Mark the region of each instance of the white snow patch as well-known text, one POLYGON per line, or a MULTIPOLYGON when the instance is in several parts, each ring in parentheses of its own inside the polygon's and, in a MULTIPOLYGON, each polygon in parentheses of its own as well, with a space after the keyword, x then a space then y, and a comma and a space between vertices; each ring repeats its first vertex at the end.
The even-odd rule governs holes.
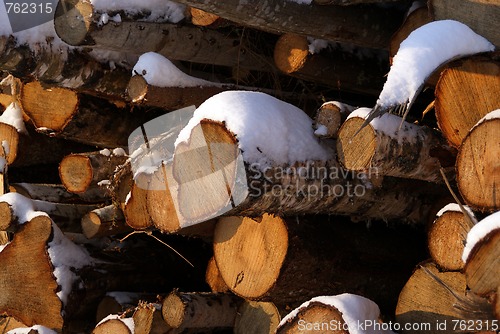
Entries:
POLYGON ((111 181, 109 180, 102 180, 98 182, 97 185, 100 186, 107 186, 111 184, 111 181))
POLYGON ((7 243, 2 245, 0 245, 0 254, 4 249, 10 242, 7 243))
POLYGON ((113 148, 112 154, 116 156, 126 156, 126 153, 124 149, 122 148, 115 148, 114 150, 113 148))
MULTIPOLYGON (((392 138, 397 139, 400 144, 406 141, 411 143, 415 142, 418 138, 423 139, 423 135, 419 126, 406 122, 406 121, 401 124, 401 117, 386 113, 371 120, 370 124, 375 130, 380 131, 392 138)), ((362 107, 364 108, 359 108, 353 111, 347 118, 348 119, 355 117, 366 119, 372 109, 362 107)))
MULTIPOLYGON (((440 210, 439 211, 436 215, 436 217, 440 217, 441 216, 446 212, 450 211, 457 212, 462 212, 462 211, 457 203, 449 203, 440 210)), ((474 220, 476 219, 474 214, 470 207, 463 205, 464 209, 467 211, 470 216, 474 220)))
POLYGON ((6 334, 26 334, 30 333, 31 329, 36 331, 40 334, 57 334, 57 332, 44 326, 39 325, 35 325, 31 327, 19 328, 13 329, 7 332, 6 334))
POLYGON ((38 201, 34 201, 18 193, 11 192, 0 196, 0 202, 4 202, 8 203, 11 207, 13 211, 13 215, 16 216, 21 225, 37 216, 43 215, 48 216, 46 212, 37 210, 44 209, 48 212, 51 208, 45 205, 48 202, 38 201))
POLYGON ((106 148, 98 152, 102 155, 109 157, 111 153, 112 152, 108 149, 106 148))
POLYGON ((96 326, 96 327, 110 320, 118 320, 125 324, 129 329, 131 333, 134 333, 135 329, 135 324, 133 318, 121 318, 121 316, 116 314, 112 314, 110 315, 109 315, 100 321, 96 326))
POLYGON ((159 87, 186 87, 209 86, 214 86, 214 83, 187 75, 176 67, 172 62, 160 54, 153 52, 149 52, 140 56, 138 61, 134 67, 132 73, 133 75, 137 74, 143 76, 148 84, 159 87))
POLYGON ((54 269, 53 273, 56 278, 57 283, 62 289, 56 294, 64 305, 66 305, 68 297, 74 284, 78 278, 72 269, 79 269, 85 266, 92 265, 93 261, 86 249, 73 243, 66 237, 55 223, 52 223, 53 233, 53 238, 48 244, 48 254, 54 269))
POLYGON ((323 136, 327 135, 328 131, 328 129, 325 125, 319 124, 314 132, 314 134, 317 136, 323 136))
POLYGON ((108 16, 110 15, 106 13, 102 13, 100 17, 98 23, 98 27, 99 27, 106 24, 110 21, 117 23, 120 23, 122 20, 120 14, 117 14, 113 16, 108 16))
POLYGON ((183 19, 186 6, 167 0, 144 0, 140 1, 134 0, 90 0, 96 11, 103 12, 121 11, 122 10, 129 15, 135 15, 149 12, 152 13, 145 18, 144 21, 163 22, 168 22, 177 23, 183 19))
POLYGON ((360 326, 360 324, 364 324, 370 321, 373 323, 377 323, 380 315, 380 311, 378 305, 372 301, 364 297, 347 293, 346 293, 335 296, 322 296, 316 297, 304 303, 284 317, 279 324, 278 328, 282 326, 288 321, 296 317, 299 311, 307 307, 313 302, 317 302, 334 307, 342 313, 342 317, 349 329, 349 333, 354 334, 367 334, 394 333, 391 331, 376 331, 373 327, 364 326, 360 326))
POLYGON ((500 210, 488 216, 472 227, 467 236, 466 242, 462 256, 462 260, 466 263, 470 253, 476 244, 482 240, 491 232, 495 230, 500 229, 500 210))
POLYGON ((422 7, 426 6, 426 2, 422 1, 418 0, 420 1, 413 1, 409 9, 408 10, 406 15, 407 17, 416 10, 422 7))
POLYGON ((10 148, 9 144, 7 140, 4 140, 1 142, 1 146, 4 154, 7 155, 10 153, 10 148))
POLYGON ((308 41, 308 45, 309 53, 312 54, 318 53, 329 46, 329 42, 325 40, 320 39, 316 39, 309 37, 307 39, 308 41))
POLYGON ((387 108, 406 103, 409 108, 425 81, 438 67, 448 61, 456 58, 483 52, 493 51, 496 47, 483 37, 477 34, 464 24, 454 20, 443 20, 429 23, 415 30, 402 42, 398 51, 394 57, 392 65, 385 84, 377 102, 380 107, 387 108))
POLYGON ((26 134, 28 133, 23 120, 22 111, 20 107, 17 102, 12 102, 5 110, 0 117, 0 123, 8 124, 15 128, 19 133, 26 134))
POLYGON ((486 121, 498 118, 500 118, 500 109, 497 109, 490 112, 482 118, 472 127, 471 131, 479 125, 486 121))
POLYGON ((206 119, 223 122, 229 130, 236 135, 245 162, 257 164, 259 168, 263 169, 271 165, 285 165, 308 160, 325 160, 332 157, 332 153, 327 147, 322 145, 314 135, 312 127, 312 121, 301 109, 263 93, 247 91, 225 91, 208 99, 197 108, 192 118, 184 129, 179 133, 175 146, 182 142, 187 142, 192 130, 201 120, 206 119))

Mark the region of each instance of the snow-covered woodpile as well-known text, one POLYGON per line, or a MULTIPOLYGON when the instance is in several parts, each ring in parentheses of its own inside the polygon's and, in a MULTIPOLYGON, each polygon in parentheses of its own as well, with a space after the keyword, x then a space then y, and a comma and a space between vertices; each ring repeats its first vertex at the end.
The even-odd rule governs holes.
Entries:
POLYGON ((48 0, 40 4, 2 2, 0 6, 0 269, 0 332, 5 333, 113 333, 122 334, 197 333, 457 333, 496 333, 500 328, 500 128, 500 2, 483 0, 266 0, 143 0, 48 0))

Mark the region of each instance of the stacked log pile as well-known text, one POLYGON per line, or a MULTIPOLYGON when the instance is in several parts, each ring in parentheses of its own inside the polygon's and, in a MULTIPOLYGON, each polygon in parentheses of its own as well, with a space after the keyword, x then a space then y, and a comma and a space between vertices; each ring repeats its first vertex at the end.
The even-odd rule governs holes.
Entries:
POLYGON ((181 21, 161 16, 151 20, 155 7, 132 12, 124 8, 107 8, 87 0, 59 0, 51 26, 55 33, 33 44, 17 33, 0 35, 0 144, 0 331, 7 333, 298 333, 319 330, 353 334, 356 320, 377 328, 374 332, 420 332, 423 327, 429 332, 497 332, 500 327, 500 164, 500 57, 498 50, 451 60, 429 76, 406 121, 400 115, 386 114, 364 126, 367 115, 381 90, 399 46, 415 29, 435 20, 452 19, 465 23, 498 48, 500 4, 479 0, 467 0, 459 7, 454 0, 431 0, 424 4, 401 0, 313 0, 309 5, 289 0, 248 1, 178 0, 167 5, 183 10, 181 21), (265 157, 268 144, 282 149, 265 157), (221 109, 209 114, 210 103, 221 109), (260 144, 248 147, 248 138, 260 144), (239 102, 228 105, 228 96, 239 102))

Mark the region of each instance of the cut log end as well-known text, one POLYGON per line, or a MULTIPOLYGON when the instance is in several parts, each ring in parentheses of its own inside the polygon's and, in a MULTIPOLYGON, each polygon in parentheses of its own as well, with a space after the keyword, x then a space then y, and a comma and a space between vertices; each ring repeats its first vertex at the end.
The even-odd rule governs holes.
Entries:
POLYGON ((456 165, 457 173, 457 183, 461 194, 468 205, 480 211, 494 211, 500 209, 500 196, 499 192, 500 178, 500 164, 498 158, 500 155, 500 142, 497 137, 500 132, 500 118, 494 118, 483 122, 475 127, 464 140, 460 147, 456 165))
POLYGON ((7 202, 0 202, 0 231, 4 231, 8 230, 14 217, 12 212, 11 207, 7 202))
POLYGON ((89 42, 87 37, 93 20, 93 7, 91 2, 74 0, 64 0, 58 2, 55 15, 54 24, 57 35, 65 42, 70 45, 76 46, 85 44, 89 42), (69 26, 72 29, 68 29, 69 26))
POLYGON ((447 211, 435 220, 428 233, 428 244, 430 255, 439 267, 445 270, 452 271, 461 270, 464 266, 462 255, 467 234, 471 227, 468 221, 461 212, 451 211, 447 211))
POLYGON ((316 131, 322 126, 324 127, 326 131, 317 131, 315 133, 316 136, 323 138, 336 138, 341 125, 345 119, 342 115, 341 109, 334 103, 324 103, 318 110, 315 119, 314 127, 316 131))
POLYGON ((308 42, 306 37, 300 35, 290 34, 284 34, 279 39, 275 46, 274 53, 274 61, 279 70, 287 74, 289 74, 297 71, 303 67, 307 59, 309 52, 308 42))
POLYGON ((235 135, 225 128, 222 123, 205 120, 202 120, 192 131, 188 142, 179 143, 175 150, 172 171, 173 176, 178 184, 178 196, 179 212, 184 220, 192 222, 210 219, 229 204, 234 187, 236 175, 238 147, 235 135))
POLYGON ((139 103, 144 99, 147 94, 148 90, 148 83, 144 78, 139 72, 139 75, 134 75, 130 80, 127 87, 126 91, 129 98, 133 103, 139 103))
POLYGON ((76 93, 69 89, 55 87, 55 88, 46 89, 37 81, 33 81, 23 86, 21 97, 24 111, 36 127, 42 127, 50 129, 56 132, 62 131, 77 109, 78 103, 78 97, 76 93))
POLYGON ((81 155, 67 155, 61 162, 59 168, 59 174, 63 184, 69 192, 78 193, 84 192, 90 185, 93 179, 93 169, 89 158, 81 155))
POLYGON ((221 293, 229 292, 229 288, 221 276, 214 257, 212 257, 209 261, 207 266, 205 278, 208 285, 209 285, 212 292, 221 293))
POLYGON ((317 302, 311 302, 309 306, 300 310, 295 317, 292 318, 278 329, 277 333, 282 334, 299 334, 304 332, 303 325, 306 324, 335 324, 338 329, 329 328, 328 332, 338 334, 349 334, 348 327, 343 318, 342 317, 342 313, 336 308, 332 306, 317 302))
POLYGON ((260 219, 254 219, 246 217, 225 217, 220 219, 216 227, 214 238, 214 256, 222 277, 230 289, 236 294, 251 299, 256 299, 265 295, 274 285, 278 277, 288 249, 288 233, 284 220, 278 217, 266 214, 260 219))
POLYGON ((435 104, 435 109, 439 127, 445 137, 451 145, 458 148, 472 127, 484 116, 491 111, 500 108, 500 74, 500 62, 485 58, 474 57, 463 61, 456 66, 450 67, 443 71, 436 87, 435 93, 436 97, 435 104))
POLYGON ((6 159, 8 165, 11 165, 16 160, 18 153, 18 148, 20 141, 20 135, 16 129, 11 125, 4 123, 0 123, 0 139, 2 143, 6 142, 8 146, 0 150, 0 155, 6 159))
POLYGON ((337 143, 337 150, 339 157, 339 161, 343 164, 346 169, 358 171, 369 169, 373 158, 377 149, 377 140, 375 130, 369 125, 365 126, 357 135, 356 133, 364 123, 364 119, 358 117, 354 117, 347 120, 342 126, 342 131, 339 131, 337 143))

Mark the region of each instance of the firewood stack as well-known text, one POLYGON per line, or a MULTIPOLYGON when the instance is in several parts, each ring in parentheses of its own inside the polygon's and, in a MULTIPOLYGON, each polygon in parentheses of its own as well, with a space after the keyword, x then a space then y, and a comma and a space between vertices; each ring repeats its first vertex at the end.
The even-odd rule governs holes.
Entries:
POLYGON ((500 5, 479 0, 431 0, 426 4, 401 0, 253 1, 178 0, 120 8, 106 1, 58 0, 53 21, 31 28, 36 34, 0 32, 0 107, 0 268, 0 332, 5 333, 303 333, 317 330, 338 333, 373 332, 496 333, 500 319, 500 87, 499 22, 500 5), (385 76, 416 29, 441 19, 466 23, 489 47, 446 60, 427 75, 407 107, 390 105, 389 112, 366 123, 390 77, 385 76), (397 112, 412 107, 406 120, 397 112))

